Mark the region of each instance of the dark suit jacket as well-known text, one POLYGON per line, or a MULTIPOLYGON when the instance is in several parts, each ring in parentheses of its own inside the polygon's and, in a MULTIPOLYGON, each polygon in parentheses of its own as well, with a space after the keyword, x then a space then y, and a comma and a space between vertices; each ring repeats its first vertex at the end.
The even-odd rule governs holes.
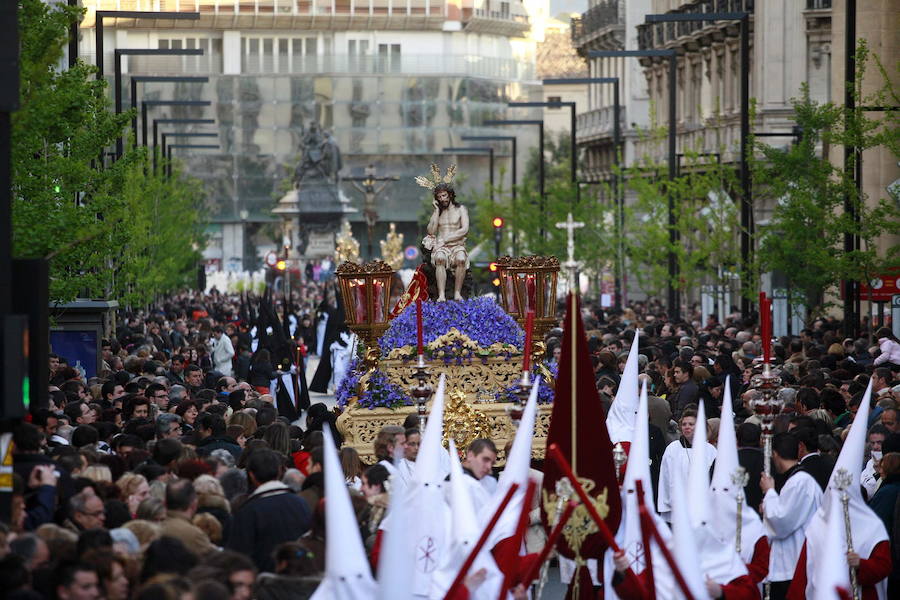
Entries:
POLYGON ((763 468, 764 460, 763 453, 761 448, 747 447, 741 447, 738 451, 738 456, 739 464, 746 469, 748 476, 748 482, 744 490, 746 500, 748 505, 758 512, 763 496, 759 483, 763 468))
POLYGON ((821 487, 823 491, 826 489, 830 477, 835 464, 835 459, 829 456, 825 456, 820 454, 808 455, 802 459, 799 464, 801 469, 811 475, 821 487))

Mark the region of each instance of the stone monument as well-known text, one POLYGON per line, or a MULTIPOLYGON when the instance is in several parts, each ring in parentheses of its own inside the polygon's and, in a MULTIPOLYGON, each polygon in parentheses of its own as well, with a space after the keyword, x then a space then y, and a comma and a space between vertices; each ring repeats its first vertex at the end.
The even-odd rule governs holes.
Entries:
POLYGON ((346 214, 354 211, 340 191, 340 171, 342 167, 341 153, 337 144, 328 132, 324 131, 318 121, 312 121, 303 136, 301 143, 302 158, 292 177, 292 189, 281 198, 272 212, 285 219, 285 240, 300 258, 323 258, 334 253, 335 246, 334 238, 346 214))

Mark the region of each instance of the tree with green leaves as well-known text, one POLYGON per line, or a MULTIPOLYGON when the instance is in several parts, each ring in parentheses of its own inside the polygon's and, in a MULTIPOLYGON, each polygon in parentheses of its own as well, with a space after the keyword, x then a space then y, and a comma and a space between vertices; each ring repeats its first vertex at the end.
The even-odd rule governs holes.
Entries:
POLYGON ((861 88, 869 53, 863 39, 857 49, 857 78, 853 85, 857 108, 853 111, 832 103, 817 103, 810 98, 808 88, 804 85, 799 96, 792 101, 796 122, 802 133, 801 138, 788 148, 778 148, 757 142, 753 174, 756 199, 767 197, 774 206, 771 222, 758 230, 757 268, 759 272, 773 271, 784 275, 791 304, 808 306, 810 316, 820 315, 830 304, 827 298, 836 294, 841 280, 866 281, 876 274, 900 265, 900 247, 894 245, 879 250, 878 241, 884 235, 900 235, 900 210, 895 202, 884 198, 871 199, 858 192, 854 182, 855 156, 847 169, 828 154, 836 146, 852 145, 862 150, 883 146, 899 158, 897 116, 890 113, 873 118, 859 106, 898 105, 898 98, 880 64, 882 83, 873 94, 862 95, 861 88), (859 236, 860 248, 845 252, 842 244, 847 233, 859 236), (844 209, 847 201, 855 210, 856 220, 844 209))
POLYGON ((132 113, 113 114, 107 96, 106 83, 95 79, 96 68, 80 61, 66 71, 58 68, 72 23, 82 18, 83 9, 33 0, 19 0, 21 109, 13 114, 12 151, 13 195, 12 204, 14 257, 44 257, 50 261, 50 300, 64 302, 81 296, 114 298, 134 306, 145 304, 157 295, 186 285, 195 272, 204 240, 200 215, 202 191, 197 183, 180 177, 153 173, 145 149, 130 145, 122 158, 102 168, 98 157, 127 130, 132 113))

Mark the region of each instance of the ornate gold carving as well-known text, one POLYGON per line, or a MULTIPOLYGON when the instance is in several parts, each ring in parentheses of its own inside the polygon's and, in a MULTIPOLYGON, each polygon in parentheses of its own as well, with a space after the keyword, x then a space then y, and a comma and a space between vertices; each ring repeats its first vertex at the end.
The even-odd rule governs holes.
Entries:
MULTIPOLYGON (((567 523, 563 529, 563 535, 569 547, 576 555, 580 555, 580 549, 585 539, 590 535, 599 531, 583 502, 576 507, 567 523)), ((550 522, 555 522, 558 507, 557 494, 544 489, 542 493, 543 506, 550 522)), ((609 512, 609 507, 607 502, 608 488, 604 488, 593 500, 593 504, 601 518, 605 519, 609 512)), ((596 485, 593 480, 579 477, 578 480, 589 495, 596 485)))
POLYGON ((381 254, 384 261, 390 265, 393 269, 397 270, 401 268, 404 262, 403 245, 404 235, 397 233, 395 223, 391 222, 389 226, 390 228, 385 240, 380 241, 381 254))
POLYGON ((552 256, 541 256, 531 255, 533 256, 516 257, 504 256, 497 259, 497 265, 501 268, 523 268, 536 269, 538 268, 559 270, 560 266, 559 258, 552 256))
MULTIPOLYGON (((475 402, 479 391, 486 389, 501 391, 512 385, 521 375, 521 364, 519 360, 496 356, 483 359, 478 358, 462 360, 458 365, 455 359, 447 362, 439 358, 426 361, 429 369, 429 383, 435 390, 441 374, 445 374, 448 382, 452 382, 453 386, 465 393, 470 402, 475 402)), ((379 362, 379 368, 388 378, 390 382, 402 389, 409 389, 418 383, 413 374, 413 363, 389 359, 379 362)))
POLYGON ((336 270, 336 274, 378 274, 385 273, 392 274, 393 270, 390 265, 381 260, 375 260, 362 264, 347 260, 341 263, 336 270))
POLYGON ((466 394, 455 388, 449 395, 449 401, 445 407, 444 418, 444 430, 443 443, 445 447, 449 447, 448 439, 453 439, 458 448, 466 448, 474 439, 490 437, 491 433, 488 419, 482 411, 474 408, 466 399, 466 394))
MULTIPOLYGON (((368 409, 354 405, 347 408, 338 418, 337 423, 338 429, 344 437, 345 444, 355 448, 366 463, 374 463, 373 443, 378 433, 384 425, 400 425, 407 415, 416 413, 416 406, 406 406, 393 410, 384 408, 368 409)), ((507 403, 474 403, 475 395, 465 394, 464 400, 469 407, 477 407, 477 411, 484 416, 485 435, 494 441, 499 450, 498 464, 503 464, 506 458, 503 448, 515 435, 515 431, 506 412, 507 403)), ((551 405, 539 405, 537 414, 532 452, 533 458, 543 458, 546 444, 546 436, 549 428, 551 405)), ((463 392, 456 386, 454 380, 454 392, 463 392)), ((407 367, 406 371, 412 370, 407 367)))
POLYGON ((351 263, 359 260, 360 255, 359 252, 360 247, 358 241, 353 237, 351 227, 349 222, 345 220, 342 225, 340 232, 336 235, 336 245, 335 256, 337 262, 350 261, 351 263))

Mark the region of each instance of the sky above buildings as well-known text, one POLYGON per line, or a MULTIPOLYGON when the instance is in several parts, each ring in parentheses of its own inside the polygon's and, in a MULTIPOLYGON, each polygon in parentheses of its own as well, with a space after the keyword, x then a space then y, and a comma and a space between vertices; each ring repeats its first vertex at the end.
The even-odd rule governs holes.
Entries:
POLYGON ((588 3, 587 0, 550 0, 550 15, 555 16, 561 13, 583 13, 587 8, 588 3))

